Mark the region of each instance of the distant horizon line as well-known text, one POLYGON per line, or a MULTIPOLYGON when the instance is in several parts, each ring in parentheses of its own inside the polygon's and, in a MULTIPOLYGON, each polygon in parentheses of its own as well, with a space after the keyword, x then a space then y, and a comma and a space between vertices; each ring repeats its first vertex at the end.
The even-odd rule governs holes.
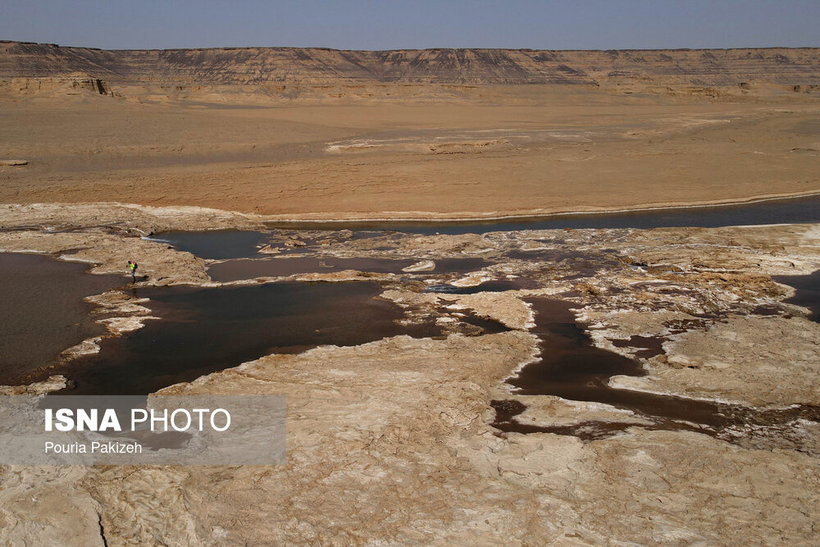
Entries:
POLYGON ((522 47, 517 48, 507 47, 439 47, 370 49, 338 48, 326 46, 216 46, 198 47, 144 48, 110 48, 86 46, 66 45, 49 42, 39 42, 26 40, 0 39, 0 43, 12 43, 50 46, 58 48, 64 48, 83 49, 99 51, 195 51, 218 50, 269 49, 292 50, 306 49, 332 51, 376 52, 403 51, 489 50, 498 51, 537 51, 560 52, 598 52, 621 51, 720 51, 743 50, 769 50, 778 49, 799 50, 820 49, 820 46, 755 46, 733 47, 682 47, 610 48, 606 49, 584 48, 575 48, 557 49, 522 47))

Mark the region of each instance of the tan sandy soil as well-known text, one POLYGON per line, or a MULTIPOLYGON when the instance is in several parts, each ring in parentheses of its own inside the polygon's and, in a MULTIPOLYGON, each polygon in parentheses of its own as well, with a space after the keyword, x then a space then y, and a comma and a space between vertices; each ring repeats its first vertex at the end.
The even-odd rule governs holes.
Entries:
POLYGON ((820 146, 820 108, 814 95, 758 96, 716 100, 665 95, 625 95, 589 87, 523 86, 497 89, 490 86, 472 91, 470 96, 434 102, 395 99, 265 103, 260 105, 200 103, 191 100, 138 102, 94 94, 33 96, 6 95, 0 102, 0 139, 5 157, 27 158, 29 165, 0 167, 0 203, 108 201, 152 205, 193 205, 289 218, 461 217, 536 214, 561 211, 615 209, 677 204, 746 200, 757 197, 804 194, 820 191, 817 165, 820 146))

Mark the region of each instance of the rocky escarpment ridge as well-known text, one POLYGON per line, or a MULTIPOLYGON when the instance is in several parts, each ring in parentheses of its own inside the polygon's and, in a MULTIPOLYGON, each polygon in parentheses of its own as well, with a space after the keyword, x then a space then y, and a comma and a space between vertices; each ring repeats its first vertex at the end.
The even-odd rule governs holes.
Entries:
POLYGON ((476 49, 446 49, 367 51, 337 50, 321 48, 229 48, 161 50, 107 50, 7 41, 0 43, 0 78, 57 78, 79 73, 115 85, 301 85, 382 83, 499 85, 544 84, 614 85, 629 82, 660 85, 739 86, 747 90, 751 82, 796 86, 795 91, 805 92, 820 84, 820 48, 791 49, 785 48, 707 50, 647 50, 573 51, 476 49))

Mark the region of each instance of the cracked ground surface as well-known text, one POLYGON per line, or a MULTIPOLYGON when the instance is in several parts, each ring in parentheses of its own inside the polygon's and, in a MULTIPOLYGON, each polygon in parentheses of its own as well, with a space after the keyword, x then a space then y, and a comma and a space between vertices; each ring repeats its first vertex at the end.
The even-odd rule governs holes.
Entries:
MULTIPOLYGON (((324 244, 307 233, 272 233, 269 244, 300 240, 297 256, 432 260, 481 257, 483 265, 470 271, 365 272, 353 270, 296 274, 291 280, 380 280, 384 297, 403 307, 407 321, 440 320, 446 332, 437 338, 392 337, 353 347, 321 346, 296 355, 269 355, 162 390, 166 393, 281 394, 288 398, 288 462, 272 467, 49 467, 3 466, 0 472, 0 537, 5 543, 53 543, 70 537, 83 544, 162 543, 489 543, 730 543, 741 539, 765 543, 813 544, 818 523, 818 425, 810 415, 774 423, 741 422, 722 437, 684 429, 652 429, 647 415, 625 408, 546 395, 520 395, 505 380, 541 352, 535 331, 532 298, 561 298, 595 347, 636 359, 644 375, 610 377, 611 388, 732 404, 764 413, 799 405, 817 408, 820 329, 807 310, 787 302, 794 291, 771 277, 812 274, 820 264, 820 234, 815 224, 704 229, 529 231, 455 236, 383 235, 361 240, 342 235, 324 244), (619 431, 591 439, 552 433, 504 433, 494 427, 493 400, 518 401, 527 409, 514 420, 540 426, 627 422, 619 431), (469 313, 504 325, 496 333, 464 326, 469 313), (482 282, 530 280, 500 292, 481 291, 482 282), (473 294, 430 290, 444 285, 473 294)), ((136 236, 160 224, 166 229, 198 228, 208 216, 251 228, 253 221, 210 212, 137 210, 124 221, 116 209, 82 210, 44 208, 15 217, 5 214, 0 246, 5 251, 37 250, 59 256, 72 249, 98 273, 121 272, 122 258, 138 252, 150 285, 188 283, 218 287, 207 274, 212 262, 136 236), (60 214, 75 231, 49 233, 60 214)), ((123 308, 122 295, 102 299, 123 318, 145 316, 150 301, 123 308)), ((53 376, 50 385, 11 388, 7 391, 46 391, 64 384, 53 376)), ((264 276, 244 283, 274 282, 264 276)))

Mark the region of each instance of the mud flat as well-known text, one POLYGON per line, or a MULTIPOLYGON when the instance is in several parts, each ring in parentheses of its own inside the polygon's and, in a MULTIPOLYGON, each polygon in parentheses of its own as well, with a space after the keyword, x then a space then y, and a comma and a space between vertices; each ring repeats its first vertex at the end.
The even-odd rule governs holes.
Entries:
MULTIPOLYGON (((273 260, 360 260, 363 270, 317 271, 290 275, 290 284, 338 288, 351 314, 368 310, 340 282, 359 281, 399 323, 343 341, 323 337, 314 348, 284 354, 278 342, 241 364, 163 388, 164 393, 281 394, 288 400, 288 463, 277 467, 3 467, 0 473, 0 536, 5 541, 54 542, 69 535, 87 543, 132 541, 177 543, 374 542, 542 543, 671 542, 731 543, 741 536, 757 542, 811 544, 817 532, 820 462, 818 323, 811 318, 812 290, 820 264, 820 232, 815 224, 705 228, 537 230, 439 235, 382 233, 359 239, 348 233, 272 232, 257 250, 282 247, 287 255, 273 260), (593 392, 615 395, 601 398, 570 390, 547 394, 513 387, 550 348, 549 336, 562 328, 538 322, 543 299, 560 303, 566 336, 584 339, 588 351, 606 352, 624 366, 592 372, 593 392), (367 266, 387 260, 412 260, 411 267, 389 272, 367 272, 367 266), (435 323, 435 337, 400 334, 435 323), (438 266, 445 260, 468 260, 464 268, 438 266), (677 401, 672 413, 657 411, 663 401, 677 401), (659 427, 659 416, 673 421, 673 426, 659 427)), ((259 230, 255 219, 210 211, 42 207, 4 213, 0 244, 6 250, 36 249, 90 260, 93 272, 120 271, 123 257, 137 257, 148 277, 135 285, 159 316, 196 293, 218 300, 237 290, 277 292, 280 278, 238 279, 222 286, 207 275, 217 260, 198 257, 141 235, 217 224, 259 230)), ((116 345, 163 329, 161 319, 108 341, 116 345)), ((71 364, 61 371, 71 379, 71 364)))
MULTIPOLYGON (((774 60, 764 68, 779 82, 741 88, 733 75, 711 94, 698 92, 695 85, 664 77, 653 86, 637 83, 650 64, 638 61, 627 85, 597 85, 591 80, 570 85, 532 84, 512 86, 464 84, 460 74, 448 85, 372 82, 351 90, 344 81, 338 94, 329 91, 336 84, 308 82, 290 92, 263 88, 244 93, 241 85, 206 88, 212 73, 202 74, 203 97, 173 91, 176 86, 127 90, 125 97, 90 92, 70 95, 58 91, 28 94, 3 85, 3 72, 26 72, 30 60, 13 61, 0 50, 0 113, 4 121, 2 137, 8 157, 30 160, 25 167, 0 167, 0 203, 81 203, 90 200, 155 206, 195 206, 257 214, 279 220, 460 220, 740 202, 755 199, 806 195, 820 191, 816 167, 818 154, 818 87, 805 85, 816 76, 818 49, 783 53, 801 57, 802 82, 786 83, 795 72, 776 73, 787 65, 774 60)), ((704 79, 722 78, 707 58, 704 79)), ((260 75, 256 68, 247 76, 252 82, 260 75)), ((58 63, 66 57, 55 54, 50 61, 58 63)), ((774 56, 770 51, 748 54, 774 56)))

